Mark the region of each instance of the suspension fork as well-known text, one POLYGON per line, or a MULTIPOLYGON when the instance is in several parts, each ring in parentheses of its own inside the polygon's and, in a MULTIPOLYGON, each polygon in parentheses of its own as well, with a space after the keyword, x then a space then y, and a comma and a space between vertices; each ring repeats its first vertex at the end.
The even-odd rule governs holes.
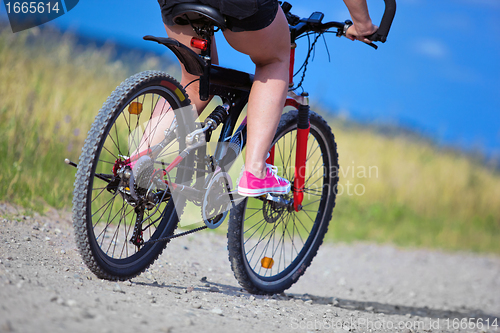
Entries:
MULTIPOLYGON (((285 106, 292 106, 298 110, 297 127, 295 169, 294 173, 293 196, 293 202, 294 210, 298 212, 303 207, 301 206, 304 196, 304 190, 306 169, 307 149, 307 142, 310 129, 309 116, 309 102, 308 95, 305 91, 299 96, 293 91, 289 91, 285 104, 285 106)), ((291 45, 289 75, 289 86, 290 88, 294 86, 293 80, 294 72, 295 52, 296 46, 295 39, 292 35, 291 45)), ((274 161, 274 145, 270 152, 270 156, 268 160, 274 161)))
POLYGON ((307 142, 310 129, 309 114, 310 109, 308 95, 307 93, 303 93, 299 96, 293 92, 289 92, 288 97, 284 106, 293 106, 298 110, 296 148, 296 153, 293 190, 294 208, 297 212, 300 210, 304 195, 304 190, 306 169, 307 149, 307 142))

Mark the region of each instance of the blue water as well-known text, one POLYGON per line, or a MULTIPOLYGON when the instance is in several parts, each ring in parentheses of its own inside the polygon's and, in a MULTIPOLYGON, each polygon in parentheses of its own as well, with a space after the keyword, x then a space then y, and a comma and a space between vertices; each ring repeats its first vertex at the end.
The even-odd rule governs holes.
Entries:
MULTIPOLYGON (((429 136, 442 145, 449 145, 466 150, 478 150, 491 157, 500 155, 500 2, 496 0, 444 0, 440 1, 398 0, 398 10, 388 42, 375 51, 361 43, 337 38, 333 35, 326 36, 330 57, 330 63, 324 44, 319 41, 314 60, 310 65, 304 85, 311 96, 313 102, 355 120, 370 122, 401 124, 429 136)), ((157 52, 168 52, 161 47, 142 40, 143 35, 165 35, 156 1, 109 0, 105 1, 83 0, 70 12, 52 22, 62 29, 69 29, 90 38, 107 39, 133 47, 153 49, 157 52)), ((310 0, 306 2, 290 1, 294 7, 292 11, 304 17, 316 9, 325 12, 325 20, 343 20, 349 17, 342 1, 310 0)), ((220 64, 246 71, 253 71, 254 67, 248 57, 237 53, 226 44, 220 35, 218 41, 220 64)), ((383 8, 383 2, 369 2, 373 20, 378 21, 383 8)), ((299 45, 297 64, 303 59, 305 45, 299 45)), ((0 18, 5 17, 5 8, 1 6, 0 18)))

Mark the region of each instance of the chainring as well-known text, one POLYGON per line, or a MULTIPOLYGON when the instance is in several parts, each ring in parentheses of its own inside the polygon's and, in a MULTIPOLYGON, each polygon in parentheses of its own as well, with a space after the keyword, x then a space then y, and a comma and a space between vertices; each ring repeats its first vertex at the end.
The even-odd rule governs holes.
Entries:
POLYGON ((203 221, 209 229, 215 229, 221 225, 225 219, 231 206, 231 203, 229 195, 229 191, 232 187, 232 181, 230 176, 224 172, 218 172, 213 176, 208 185, 203 200, 201 208, 203 221))

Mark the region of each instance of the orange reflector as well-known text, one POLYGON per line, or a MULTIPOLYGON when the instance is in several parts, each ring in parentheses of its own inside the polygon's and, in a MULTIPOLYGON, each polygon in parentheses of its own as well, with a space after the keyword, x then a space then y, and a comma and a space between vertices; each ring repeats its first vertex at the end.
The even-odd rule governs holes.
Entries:
POLYGON ((191 39, 191 43, 190 43, 192 47, 199 49, 203 51, 206 51, 208 47, 208 42, 207 40, 194 37, 191 39))
POLYGON ((138 102, 133 102, 129 104, 128 110, 130 114, 138 115, 142 112, 143 108, 142 104, 138 102))
POLYGON ((264 268, 268 269, 272 268, 273 264, 274 264, 274 260, 273 259, 268 257, 265 257, 261 259, 261 266, 264 268))

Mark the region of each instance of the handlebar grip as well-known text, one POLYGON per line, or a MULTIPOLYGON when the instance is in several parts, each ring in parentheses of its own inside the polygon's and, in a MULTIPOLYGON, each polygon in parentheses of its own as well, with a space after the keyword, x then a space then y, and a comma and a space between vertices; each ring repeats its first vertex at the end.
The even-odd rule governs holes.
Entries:
POLYGON ((300 21, 300 17, 297 16, 291 13, 290 11, 292 7, 292 5, 291 4, 287 2, 283 2, 281 6, 287 20, 288 24, 293 26, 297 25, 300 21))
POLYGON ((395 15, 396 11, 396 0, 385 0, 385 10, 379 27, 377 31, 373 34, 365 37, 372 41, 379 41, 385 43, 395 15))
POLYGON ((290 3, 286 2, 284 2, 281 6, 282 9, 285 14, 288 14, 290 10, 292 7, 292 5, 290 3))

